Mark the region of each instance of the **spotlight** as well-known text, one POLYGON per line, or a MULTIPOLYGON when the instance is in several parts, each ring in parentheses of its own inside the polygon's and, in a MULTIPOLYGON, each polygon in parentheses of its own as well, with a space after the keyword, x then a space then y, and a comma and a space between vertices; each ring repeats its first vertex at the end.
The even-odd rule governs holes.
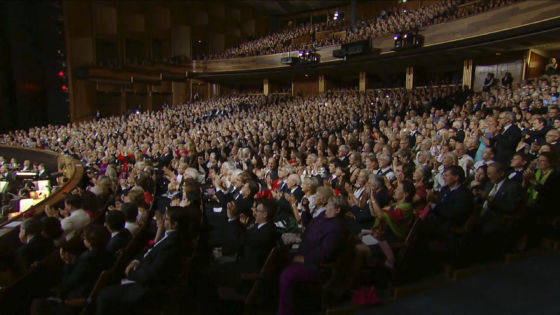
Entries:
POLYGON ((67 91, 67 86, 66 85, 62 85, 61 88, 62 91, 67 91))
POLYGON ((58 74, 59 77, 63 77, 64 76, 64 72, 63 71, 59 71, 58 74))
POLYGON ((394 36, 394 40, 398 40, 400 38, 399 34, 397 34, 394 36))

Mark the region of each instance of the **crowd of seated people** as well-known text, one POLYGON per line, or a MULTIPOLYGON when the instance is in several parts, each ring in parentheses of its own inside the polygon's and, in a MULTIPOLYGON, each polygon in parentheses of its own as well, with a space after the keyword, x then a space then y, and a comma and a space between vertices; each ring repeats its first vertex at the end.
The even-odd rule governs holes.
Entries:
POLYGON ((344 20, 334 20, 317 24, 307 24, 289 27, 277 33, 270 34, 263 37, 245 42, 219 53, 209 55, 207 59, 218 59, 264 55, 304 49, 306 47, 321 47, 349 43, 361 40, 376 38, 397 33, 418 30, 434 24, 439 24, 481 13, 496 8, 511 4, 517 0, 495 0, 475 2, 471 8, 459 10, 459 6, 470 1, 460 0, 444 0, 412 10, 400 9, 395 8, 387 10, 383 10, 379 16, 365 17, 349 28, 344 20), (315 34, 322 31, 345 32, 345 36, 328 36, 317 38, 315 34))
MULTIPOLYGON (((9 145, 33 145, 80 158, 88 169, 76 197, 68 196, 63 210, 49 209, 46 216, 59 220, 64 240, 80 238, 79 232, 94 224, 105 224, 107 233, 116 238, 107 249, 108 236, 85 236, 86 252, 79 254, 61 244, 61 257, 76 269, 101 248, 116 253, 129 237, 121 234, 124 226, 152 226, 153 245, 128 264, 121 285, 110 286, 99 293, 98 308, 104 314, 132 309, 158 288, 171 282, 169 271, 180 269, 177 249, 193 242, 175 240, 174 233, 181 230, 190 241, 213 229, 221 229, 223 239, 200 239, 202 247, 220 247, 223 255, 232 255, 233 261, 226 270, 238 274, 258 271, 266 260, 266 255, 278 242, 290 252, 285 270, 279 276, 279 313, 290 314, 297 307, 297 283, 326 281, 323 266, 338 259, 351 237, 357 242, 356 270, 381 266, 385 270, 398 269, 399 244, 406 240, 414 222, 422 222, 422 244, 438 258, 446 259, 470 248, 469 259, 493 258, 507 252, 538 246, 543 237, 559 238, 560 214, 556 209, 560 176, 558 168, 560 118, 558 110, 558 76, 545 76, 505 86, 493 85, 488 91, 474 92, 454 86, 420 88, 409 91, 402 88, 373 90, 366 93, 348 90, 308 97, 231 95, 167 108, 161 111, 140 113, 60 126, 49 126, 16 131, 0 136, 2 142, 9 145), (121 210, 124 215, 113 215, 113 210, 121 210), (153 257, 154 250, 167 253, 153 257), (153 220, 149 204, 157 214, 153 220)), ((80 291, 82 297, 91 289, 92 281, 107 265, 103 254, 95 263, 95 274, 80 291)), ((59 300, 38 299, 34 305, 49 305, 37 308, 57 312, 61 306, 59 300)), ((22 239, 28 243, 36 229, 25 224, 22 239)), ((72 269, 61 280, 61 289, 76 270, 72 269)), ((55 292, 62 301, 71 293, 63 290, 55 292)))

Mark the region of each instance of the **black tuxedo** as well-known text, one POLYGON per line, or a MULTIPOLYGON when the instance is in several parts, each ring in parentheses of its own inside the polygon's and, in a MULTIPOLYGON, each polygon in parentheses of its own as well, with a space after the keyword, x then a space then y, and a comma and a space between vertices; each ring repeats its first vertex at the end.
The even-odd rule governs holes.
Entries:
POLYGON ((110 240, 106 246, 106 250, 111 253, 114 254, 121 249, 127 246, 132 237, 131 233, 127 229, 123 229, 113 236, 112 236, 110 240))
POLYGON ((278 191, 283 193, 288 192, 287 181, 286 179, 286 181, 282 181, 279 186, 278 191))
POLYGON ((523 182, 523 174, 524 170, 517 171, 513 170, 508 174, 507 179, 508 181, 513 182, 518 186, 521 187, 521 186, 523 182))
POLYGON ((340 160, 342 163, 344 167, 348 167, 349 163, 349 157, 347 156, 345 156, 341 159, 340 160))
POLYGON ((304 193, 301 187, 297 186, 297 187, 293 192, 290 190, 288 190, 289 193, 295 197, 298 203, 301 201, 304 195, 304 193))
POLYGON ((511 125, 506 131, 501 134, 495 136, 492 140, 494 146, 496 150, 496 156, 495 160, 505 165, 509 165, 513 155, 516 151, 517 146, 521 139, 521 130, 515 125, 511 125))
POLYGON ((176 277, 178 269, 183 262, 181 258, 184 258, 186 254, 183 247, 183 243, 179 233, 175 231, 171 231, 165 235, 149 249, 146 252, 143 256, 139 258, 140 262, 136 270, 128 274, 128 279, 135 281, 140 284, 147 285, 151 285, 164 284, 172 281, 176 277))
POLYGON ((510 227, 508 223, 504 222, 504 215, 513 215, 518 210, 522 200, 522 193, 521 186, 518 186, 516 182, 505 179, 503 184, 493 197, 488 201, 487 208, 483 208, 481 215, 481 220, 480 222, 483 235, 499 229, 510 227))
MULTIPOLYGON (((242 213, 246 216, 253 219, 252 208, 254 202, 254 198, 252 197, 245 198, 241 195, 236 201, 235 199, 235 203, 237 207, 237 211, 240 215, 242 213)), ((227 206, 226 204, 226 208, 227 210, 227 206)))
MULTIPOLYGON (((331 186, 331 188, 335 189, 337 186, 338 181, 338 177, 331 179, 331 177, 329 177, 329 181, 331 186)), ((332 174, 331 176, 333 176, 332 174)))
POLYGON ((45 257, 54 249, 54 245, 52 241, 44 238, 41 236, 33 236, 28 242, 17 249, 17 253, 19 257, 22 261, 25 266, 28 266, 34 262, 38 261, 45 257))
POLYGON ((228 226, 225 231, 225 239, 229 242, 228 246, 234 246, 240 254, 240 258, 238 262, 238 270, 241 272, 258 272, 264 263, 270 251, 276 244, 277 236, 275 226, 270 222, 258 229, 256 224, 251 229, 245 230, 237 220, 228 222, 228 226))
POLYGON ((74 265, 65 265, 60 293, 62 298, 82 298, 87 297, 96 281, 101 271, 109 267, 113 260, 111 255, 104 250, 91 250, 81 254, 74 265))
POLYGON ((127 278, 135 282, 133 283, 110 286, 101 291, 98 297, 97 306, 98 314, 126 314, 133 313, 135 307, 141 306, 141 301, 145 304, 153 301, 157 296, 149 292, 157 292, 152 290, 173 282, 177 277, 186 257, 190 255, 190 251, 186 250, 180 234, 175 231, 170 232, 152 246, 143 256, 139 257, 139 264, 134 271, 129 272, 127 278))
POLYGON ((450 228, 457 227, 462 227, 473 209, 473 197, 470 191, 463 185, 462 185, 454 190, 450 190, 449 186, 445 186, 441 189, 435 209, 436 216, 440 224, 441 231, 444 233, 448 232, 450 228))
POLYGON ((47 171, 45 169, 42 173, 38 173, 36 178, 39 180, 46 180, 50 179, 50 177, 47 171))
POLYGON ((270 177, 271 181, 276 181, 274 180, 278 179, 278 173, 277 169, 272 169, 274 170, 271 170, 265 174, 265 178, 266 176, 270 177))

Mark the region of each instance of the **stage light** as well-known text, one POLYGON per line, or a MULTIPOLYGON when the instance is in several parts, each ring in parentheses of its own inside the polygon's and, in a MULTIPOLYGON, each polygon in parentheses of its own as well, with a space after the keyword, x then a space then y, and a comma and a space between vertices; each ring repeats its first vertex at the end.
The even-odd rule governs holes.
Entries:
POLYGON ((58 74, 59 77, 63 77, 64 76, 64 72, 63 71, 59 71, 58 74))
POLYGON ((61 88, 62 91, 66 91, 67 90, 67 86, 66 85, 62 85, 61 88))
POLYGON ((403 37, 406 38, 407 38, 409 34, 407 33, 405 33, 403 37))
POLYGON ((394 36, 394 40, 398 40, 400 36, 397 34, 394 36))

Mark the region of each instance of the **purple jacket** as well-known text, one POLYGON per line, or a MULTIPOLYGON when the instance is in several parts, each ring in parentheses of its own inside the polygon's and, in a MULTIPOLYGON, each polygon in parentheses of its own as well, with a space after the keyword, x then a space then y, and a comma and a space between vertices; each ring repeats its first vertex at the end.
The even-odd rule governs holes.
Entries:
POLYGON ((334 256, 341 250, 345 242, 347 234, 343 218, 339 216, 332 218, 326 218, 324 212, 317 217, 311 220, 306 228, 300 248, 300 252, 304 257, 305 264, 309 266, 319 266, 321 262, 325 262, 333 260, 334 256))

